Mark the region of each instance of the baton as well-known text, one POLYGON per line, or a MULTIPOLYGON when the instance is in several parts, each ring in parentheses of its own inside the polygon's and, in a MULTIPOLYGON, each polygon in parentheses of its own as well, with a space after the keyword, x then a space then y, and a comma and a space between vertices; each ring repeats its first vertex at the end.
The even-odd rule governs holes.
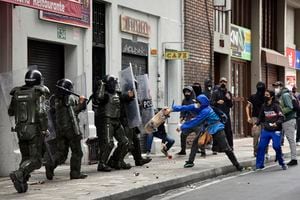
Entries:
MULTIPOLYGON (((62 90, 67 93, 71 94, 78 97, 82 96, 80 95, 65 88, 61 86, 56 85, 56 87, 62 90)), ((85 98, 83 98, 87 101, 89 99, 85 98)))

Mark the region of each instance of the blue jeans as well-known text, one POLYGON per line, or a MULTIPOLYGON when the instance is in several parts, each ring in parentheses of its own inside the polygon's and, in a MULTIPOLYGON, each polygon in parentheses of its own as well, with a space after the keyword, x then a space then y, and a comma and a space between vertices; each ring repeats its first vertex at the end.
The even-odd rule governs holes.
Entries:
POLYGON ((272 145, 276 153, 276 158, 281 166, 285 165, 282 155, 281 143, 281 139, 282 135, 281 136, 281 131, 268 131, 264 129, 262 129, 258 146, 256 161, 256 167, 257 169, 262 168, 264 168, 264 162, 265 152, 268 145, 271 139, 272 139, 273 144, 272 145))
POLYGON ((153 137, 156 137, 162 139, 162 143, 166 144, 167 149, 166 149, 167 151, 172 147, 175 142, 176 141, 172 138, 171 138, 166 134, 164 134, 160 132, 155 132, 151 134, 148 134, 147 136, 146 147, 146 151, 149 152, 151 151, 152 141, 153 143, 153 137))

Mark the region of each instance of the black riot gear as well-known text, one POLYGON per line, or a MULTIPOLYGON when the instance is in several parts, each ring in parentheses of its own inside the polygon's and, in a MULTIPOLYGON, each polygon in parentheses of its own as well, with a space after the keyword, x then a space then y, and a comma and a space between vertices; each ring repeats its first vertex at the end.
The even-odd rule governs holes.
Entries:
POLYGON ((104 82, 106 85, 106 90, 110 93, 114 93, 116 90, 116 86, 117 88, 118 81, 116 77, 112 75, 107 75, 106 77, 105 75, 104 82))
POLYGON ((64 78, 64 79, 59 80, 57 83, 57 85, 62 87, 70 91, 73 91, 73 84, 71 80, 67 79, 64 78))
POLYGON ((25 82, 27 86, 29 86, 40 85, 42 81, 42 75, 40 71, 36 70, 30 70, 26 73, 25 78, 25 82))

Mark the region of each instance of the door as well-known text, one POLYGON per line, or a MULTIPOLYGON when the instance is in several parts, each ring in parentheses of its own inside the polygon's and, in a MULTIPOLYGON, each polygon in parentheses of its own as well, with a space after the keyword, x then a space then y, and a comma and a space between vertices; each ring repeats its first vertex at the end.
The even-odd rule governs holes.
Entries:
POLYGON ((232 60, 231 62, 232 70, 232 86, 231 90, 233 97, 233 107, 231 111, 231 116, 232 130, 235 137, 243 137, 250 136, 251 134, 250 127, 247 121, 245 110, 246 105, 247 103, 247 99, 250 95, 251 91, 251 78, 247 77, 251 74, 250 71, 249 63, 245 62, 232 60))
POLYGON ((55 90, 55 86, 57 81, 63 78, 64 78, 64 46, 62 45, 57 44, 38 41, 32 40, 28 40, 28 66, 32 65, 36 65, 38 70, 42 73, 44 79, 44 83, 49 89, 52 94, 55 90))

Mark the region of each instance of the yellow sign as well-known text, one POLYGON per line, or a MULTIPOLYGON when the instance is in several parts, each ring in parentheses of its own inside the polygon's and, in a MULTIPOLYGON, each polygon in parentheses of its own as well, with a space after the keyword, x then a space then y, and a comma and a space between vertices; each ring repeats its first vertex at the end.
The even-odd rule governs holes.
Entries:
POLYGON ((185 51, 166 51, 164 57, 167 60, 185 60, 189 58, 189 52, 185 51))

